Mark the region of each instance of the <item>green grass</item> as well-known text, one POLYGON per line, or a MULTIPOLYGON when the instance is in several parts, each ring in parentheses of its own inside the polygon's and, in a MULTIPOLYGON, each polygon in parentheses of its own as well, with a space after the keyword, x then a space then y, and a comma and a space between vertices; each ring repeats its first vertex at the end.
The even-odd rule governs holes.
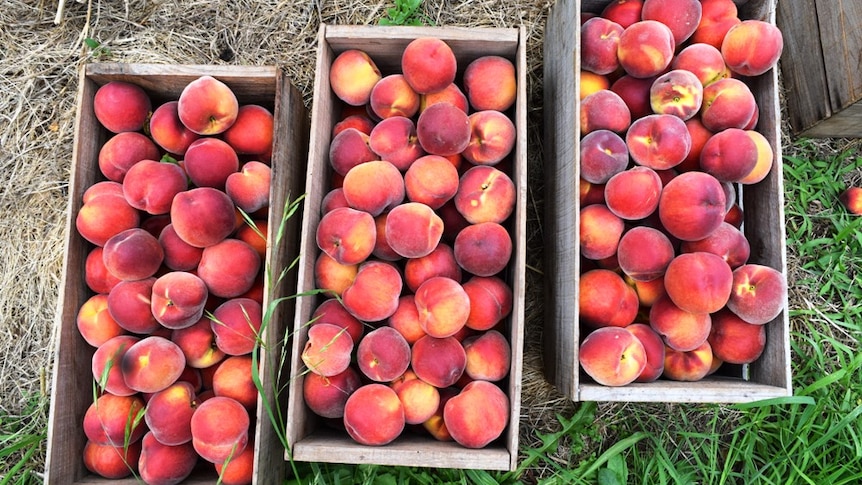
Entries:
POLYGON ((48 397, 40 393, 28 398, 24 407, 20 413, 14 413, 3 410, 0 414, 0 485, 25 485, 41 483, 42 463, 41 457, 45 455, 48 397))

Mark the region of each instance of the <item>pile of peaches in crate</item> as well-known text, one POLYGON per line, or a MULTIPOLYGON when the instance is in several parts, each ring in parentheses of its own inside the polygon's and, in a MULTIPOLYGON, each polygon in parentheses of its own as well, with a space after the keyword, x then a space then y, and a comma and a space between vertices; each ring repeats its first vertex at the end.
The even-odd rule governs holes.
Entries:
POLYGON ((328 158, 332 184, 319 209, 323 215, 314 232, 319 253, 314 272, 317 286, 329 295, 315 310, 301 358, 309 372, 304 377, 303 392, 306 405, 362 445, 385 445, 409 429, 478 449, 497 439, 508 426, 510 401, 499 385, 509 375, 511 346, 499 327, 513 309, 513 290, 501 275, 512 257, 513 241, 505 225, 515 209, 516 189, 506 167, 516 139, 515 126, 507 112, 516 100, 515 66, 500 56, 483 56, 461 67, 448 43, 436 37, 420 37, 406 44, 397 73, 383 74, 368 53, 354 48, 342 52, 331 62, 330 81, 343 113, 333 128, 328 158), (463 83, 455 84, 459 68, 463 69, 463 83))
POLYGON ((144 90, 135 84, 114 80, 97 89, 94 100, 95 117, 111 135, 100 149, 97 162, 104 179, 87 188, 75 222, 78 233, 92 245, 85 266, 85 282, 94 294, 81 306, 76 325, 86 342, 96 348, 91 365, 99 395, 86 412, 82 425, 88 440, 82 458, 88 470, 108 478, 120 478, 135 472, 145 483, 176 483, 189 475, 201 459, 212 464, 226 483, 250 483, 253 463, 253 421, 258 392, 252 378, 252 356, 262 319, 262 271, 266 245, 266 221, 270 192, 270 157, 273 137, 273 115, 267 108, 253 104, 240 105, 230 87, 211 76, 203 76, 187 85, 178 98, 155 106, 144 90))
POLYGON ((786 281, 779 269, 748 262, 751 250, 743 230, 738 192, 765 179, 776 160, 768 140, 756 130, 759 112, 747 80, 773 69, 783 49, 782 35, 775 25, 761 20, 740 20, 733 0, 620 0, 609 3, 599 15, 586 15, 581 19, 580 126, 580 249, 583 258, 579 284, 580 325, 589 333, 581 343, 579 358, 582 369, 600 385, 619 386, 662 378, 695 382, 716 371, 723 363, 746 364, 757 360, 765 346, 765 325, 780 315, 786 298, 786 281))

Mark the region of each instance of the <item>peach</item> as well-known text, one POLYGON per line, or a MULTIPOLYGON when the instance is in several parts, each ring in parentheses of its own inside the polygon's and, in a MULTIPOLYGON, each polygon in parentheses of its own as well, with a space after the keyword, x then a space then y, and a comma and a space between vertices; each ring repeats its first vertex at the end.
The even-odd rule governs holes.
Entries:
POLYGON ((419 116, 416 125, 417 136, 421 146, 426 153, 443 156, 448 156, 460 153, 469 145, 471 134, 471 129, 468 114, 449 102, 440 102, 427 107, 419 116))
POLYGON ((727 309, 722 309, 714 315, 712 329, 708 341, 712 349, 714 356, 724 362, 735 364, 746 364, 751 363, 758 359, 764 350, 766 342, 766 329, 764 325, 749 323, 727 309))
POLYGON ((426 334, 419 322, 419 314, 415 302, 415 295, 404 295, 399 298, 399 302, 395 312, 387 319, 386 324, 399 332, 410 346, 417 340, 426 334))
POLYGON ((169 214, 159 214, 157 215, 142 215, 140 227, 148 232, 153 236, 158 238, 164 228, 171 223, 169 214))
POLYGON ((459 187, 459 175, 457 169, 446 158, 435 155, 425 155, 415 160, 406 171, 404 175, 404 183, 406 195, 409 201, 422 203, 436 210, 455 196, 459 187))
POLYGON ((108 311, 117 324, 129 332, 139 334, 146 334, 158 329, 160 325, 153 315, 151 308, 152 288, 157 278, 151 277, 142 280, 122 281, 111 290, 107 298, 108 311))
POLYGON ((248 412, 240 403, 233 399, 221 396, 214 396, 199 404, 192 417, 191 421, 192 443, 195 451, 204 459, 213 463, 222 463, 240 454, 246 448, 249 438, 249 428, 250 420, 248 412))
POLYGON ((700 156, 707 141, 711 138, 714 133, 703 126, 700 118, 696 116, 685 121, 686 128, 691 139, 691 146, 688 154, 681 163, 675 166, 673 169, 679 172, 684 172, 696 170, 700 170, 700 156))
POLYGON ((683 70, 691 72, 700 82, 702 86, 706 86, 717 80, 730 77, 730 73, 719 50, 715 47, 709 44, 703 43, 695 43, 687 46, 676 55, 673 60, 670 67, 674 70, 683 70))
POLYGON ((471 132, 470 140, 466 148, 461 152, 462 156, 470 162, 477 165, 495 165, 505 158, 513 149, 516 139, 516 128, 510 118, 499 111, 493 110, 485 110, 472 113, 469 117, 471 132))
POLYGON ((354 128, 369 136, 371 132, 375 125, 375 124, 367 114, 353 114, 345 117, 333 125, 333 129, 331 135, 334 138, 339 133, 348 128, 354 128))
POLYGON ((639 383, 652 382, 658 379, 663 372, 664 367, 665 349, 665 345, 661 338, 649 325, 640 323, 634 323, 624 328, 631 333, 640 341, 644 348, 646 356, 646 364, 642 372, 634 381, 639 383))
POLYGON ((666 292, 675 305, 686 311, 693 313, 712 313, 719 310, 727 303, 732 291, 733 279, 732 271, 726 261, 719 256, 706 252, 681 253, 669 264, 664 279, 666 292))
POLYGON ((590 19, 582 24, 580 33, 581 55, 581 69, 601 75, 611 74, 618 70, 620 66, 617 52, 624 27, 607 18, 599 16, 590 19))
POLYGON ((601 129, 590 132, 582 138, 579 145, 580 155, 580 175, 583 180, 592 184, 606 184, 611 177, 625 170, 629 163, 629 151, 625 141, 617 134, 609 130, 601 129))
POLYGON ((480 222, 466 227, 458 233, 453 244, 453 249, 456 260, 463 270, 478 276, 493 276, 505 269, 512 256, 513 246, 511 237, 503 226, 494 222, 480 222))
POLYGON ((307 341, 304 346, 301 356, 302 361, 311 372, 328 377, 344 372, 350 364, 351 355, 354 347, 354 342, 345 329, 337 325, 326 323, 316 323, 309 326, 307 341))
POLYGON ((110 339, 98 347, 93 354, 91 361, 91 369, 94 379, 102 390, 118 396, 132 396, 136 391, 127 386, 124 380, 121 367, 122 358, 131 346, 142 339, 133 335, 121 335, 110 339))
POLYGON ((464 372, 472 379, 494 382, 499 381, 508 376, 511 359, 511 348, 505 336, 496 330, 488 330, 480 334, 468 337, 462 342, 467 358, 464 372))
POLYGON ((640 376, 647 364, 647 356, 644 346, 636 336, 624 328, 612 327, 604 327, 593 330, 589 333, 580 345, 579 352, 579 361, 583 371, 599 384, 606 386, 624 386, 632 382, 640 376))
POLYGON ((629 107, 620 95, 612 90, 601 90, 587 96, 580 103, 579 122, 581 136, 585 135, 598 130, 608 130, 618 134, 625 132, 630 126, 633 120, 629 107))
POLYGON ((208 291, 205 282, 195 274, 183 271, 172 271, 159 276, 154 283, 152 289, 151 308, 154 316, 159 323, 168 328, 175 329, 189 327, 201 319, 208 296, 208 291))
POLYGON ((738 181, 742 184, 749 185, 757 183, 763 180, 770 173, 774 160, 774 152, 770 143, 762 133, 750 129, 745 131, 754 142, 757 148, 757 156, 755 166, 749 174, 743 177, 738 181))
POLYGON ((189 271, 196 268, 200 260, 203 249, 190 245, 181 239, 177 234, 172 224, 168 224, 160 233, 158 239, 163 251, 163 262, 165 266, 174 271, 189 271))
POLYGON ((238 115, 239 105, 233 90, 223 82, 211 76, 204 75, 187 84, 182 91, 178 99, 178 115, 183 124, 192 131, 201 135, 214 135, 223 133, 234 123, 238 115))
POLYGON ((344 328, 351 337, 354 342, 359 342, 365 330, 363 324, 345 309, 340 300, 336 298, 328 298, 322 302, 317 306, 312 314, 312 321, 319 323, 330 323, 344 328))
POLYGON ((378 160, 363 163, 352 168, 345 174, 343 185, 344 196, 351 208, 368 213, 375 217, 384 212, 388 212, 403 201, 405 197, 404 179, 398 168, 390 162, 378 160))
POLYGON ((337 174, 344 176, 351 168, 362 163, 379 159, 379 156, 370 148, 370 135, 362 132, 355 128, 348 128, 335 135, 330 143, 329 152, 330 165, 337 174))
POLYGON ((223 485, 247 485, 251 484, 254 476, 255 460, 255 449, 254 436, 250 436, 248 444, 240 454, 231 457, 230 460, 220 463, 214 464, 214 468, 219 478, 219 482, 223 485))
POLYGON ((268 221, 264 219, 255 219, 251 221, 246 221, 239 227, 234 235, 235 238, 246 243, 254 249, 263 262, 266 260, 268 230, 268 221))
POLYGON ((658 21, 668 26, 672 32, 675 45, 679 46, 689 39, 696 29, 702 19, 702 8, 700 0, 644 0, 642 11, 642 19, 658 21))
POLYGON ((460 284, 456 281, 446 277, 436 276, 425 281, 417 288, 414 300, 418 311, 419 323, 425 333, 433 337, 440 338, 448 337, 456 334, 465 324, 470 312, 470 302, 469 297, 460 284))
POLYGON ((646 226, 636 226, 625 232, 620 239, 617 250, 617 257, 620 268, 623 272, 634 280, 645 281, 653 280, 663 276, 667 267, 675 256, 674 246, 664 233, 656 229, 646 226))
POLYGON ((690 351, 699 347, 708 337, 711 327, 711 318, 709 313, 691 313, 680 308, 666 295, 657 300, 650 309, 649 316, 649 324, 652 329, 661 336, 665 345, 677 351, 690 351))
POLYGON ((137 228, 131 228, 123 231, 113 236, 105 242, 103 250, 103 261, 106 268, 113 276, 125 281, 146 279, 153 276, 160 267, 162 263, 164 255, 162 248, 157 239, 151 234, 143 229, 137 228))
POLYGON ((321 202, 321 215, 323 215, 338 207, 349 207, 344 194, 342 186, 332 189, 325 194, 321 202))
POLYGON ((178 101, 172 100, 163 103, 154 110, 148 121, 148 128, 150 136, 157 145, 169 153, 179 156, 183 155, 191 143, 201 136, 187 128, 179 118, 178 109, 178 101))
POLYGON ((763 20, 753 19, 747 19, 732 27, 728 30, 721 44, 721 52, 728 67, 732 71, 743 76, 757 76, 763 74, 776 65, 781 55, 783 48, 783 37, 780 29, 774 24, 763 20))
POLYGON ((459 232, 470 224, 457 209, 453 199, 451 199, 435 210, 444 222, 444 227, 443 240, 451 244, 457 236, 459 232))
POLYGON ((705 43, 711 45, 719 50, 728 30, 733 26, 741 22, 736 4, 733 0, 701 0, 702 8, 702 15, 701 20, 690 39, 694 43, 705 43))
POLYGON ((627 132, 625 138, 629 153, 637 164, 659 170, 665 170, 679 165, 687 156, 691 148, 691 139, 683 119, 669 114, 652 114, 635 120, 627 132))
POLYGON ((680 251, 685 253, 701 251, 706 251, 721 256, 728 264, 732 270, 746 263, 750 255, 750 245, 748 240, 740 230, 728 222, 722 222, 717 229, 708 236, 703 239, 694 241, 683 241, 680 247, 680 251))
POLYGON ((440 394, 437 388, 417 378, 406 381, 397 387, 393 387, 401 402, 404 409, 405 419, 405 423, 415 425, 421 424, 434 416, 440 405, 440 394))
POLYGON ((703 97, 703 85, 697 76, 688 70, 680 69, 674 69, 657 76, 650 89, 650 99, 653 112, 657 114, 670 114, 686 120, 695 116, 701 108, 703 97))
POLYGON ((623 100, 629 110, 631 119, 634 120, 653 113, 651 108, 650 95, 649 91, 657 75, 644 78, 638 78, 627 74, 621 76, 611 84, 610 90, 618 94, 623 100))
POLYGON ((465 113, 469 112, 469 103, 467 97, 461 89, 456 83, 450 83, 447 87, 440 91, 424 94, 420 96, 420 106, 419 111, 420 113, 429 106, 441 102, 448 102, 463 110, 465 113))
POLYGON ((513 308, 513 291, 507 283, 498 277, 486 277, 474 276, 461 285, 470 299, 470 309, 465 326, 470 329, 482 331, 492 329, 505 318, 510 315, 513 308))
POLYGON ((761 325, 769 322, 776 318, 784 308, 787 300, 787 286, 786 279, 783 273, 772 267, 760 264, 747 263, 733 269, 733 289, 727 304, 728 309, 748 323, 761 325))
POLYGON ((356 49, 348 49, 338 54, 330 66, 329 80, 332 90, 339 99, 352 106, 361 106, 368 103, 373 86, 382 78, 381 73, 372 58, 366 52, 356 49))
POLYGON ((185 357, 187 366, 198 369, 208 368, 220 362, 226 355, 217 345, 215 336, 209 318, 203 317, 189 327, 173 330, 170 337, 173 342, 179 346, 185 357))
POLYGON ((393 116, 382 120, 374 126, 370 133, 368 143, 372 151, 378 155, 380 159, 392 163, 400 171, 404 172, 419 158, 426 154, 419 143, 414 120, 403 116, 393 116))
POLYGON ((98 157, 98 163, 101 173, 109 180, 122 183, 126 173, 133 165, 141 160, 159 160, 161 155, 157 146, 150 138, 139 132, 121 132, 108 139, 99 150, 98 157))
POLYGON ((838 197, 839 203, 851 214, 857 215, 862 214, 862 188, 852 186, 843 190, 838 197))
POLYGON ((186 151, 183 163, 186 172, 191 182, 198 187, 211 187, 221 190, 225 189, 226 181, 229 176, 239 170, 239 159, 237 154, 231 146, 219 138, 209 137, 203 137, 193 142, 186 151))
POLYGON ((88 470, 104 478, 111 479, 118 479, 127 477, 138 470, 138 463, 141 450, 141 442, 139 441, 128 446, 101 445, 88 440, 84 445, 82 456, 83 463, 88 470))
POLYGON ((579 215, 579 242, 581 254, 588 259, 599 260, 616 255, 620 239, 625 229, 625 224, 622 218, 613 213, 608 207, 602 204, 593 204, 582 208, 579 215))
POLYGON ((759 154, 757 146, 753 138, 749 136, 746 130, 735 128, 728 128, 716 133, 708 139, 703 147, 700 159, 700 166, 703 171, 712 175, 721 182, 738 182, 750 174, 756 166, 759 154))
POLYGON ((405 261, 404 268, 404 281, 408 288, 414 293, 423 282, 435 276, 442 276, 460 282, 462 277, 462 272, 460 267, 455 259, 454 252, 451 246, 445 243, 439 243, 432 252, 427 255, 416 258, 410 258, 405 261))
POLYGON ((140 440, 147 430, 147 425, 141 419, 145 412, 145 404, 139 395, 120 396, 109 393, 103 393, 89 405, 84 415, 82 427, 85 435, 89 441, 102 445, 111 445, 120 447, 134 443, 140 440))
POLYGON ((459 393, 460 389, 456 387, 452 386, 444 388, 438 388, 439 400, 438 408, 432 416, 422 423, 422 429, 428 433, 433 438, 438 441, 447 442, 454 441, 446 426, 444 419, 444 411, 446 402, 459 393))
POLYGON ((167 214, 170 210, 171 202, 176 194, 187 189, 188 185, 186 174, 177 164, 159 162, 152 160, 141 160, 128 169, 123 182, 123 194, 128 203, 133 207, 151 214, 167 214))
POLYGON ((514 104, 517 94, 517 84, 515 68, 513 63, 504 57, 493 55, 479 56, 469 63, 464 72, 463 80, 464 92, 475 111, 489 110, 506 111, 514 104))
POLYGON ((702 107, 700 113, 701 121, 707 129, 716 132, 729 128, 737 128, 744 129, 756 113, 757 105, 751 89, 741 80, 734 78, 725 78, 714 82, 704 87, 702 107))
POLYGON ((328 377, 313 373, 307 373, 303 378, 303 395, 306 405, 316 414, 325 418, 343 418, 344 412, 344 407, 349 396, 362 385, 359 373, 351 366, 341 373, 328 377))
POLYGON ((672 30, 664 24, 655 20, 642 20, 632 24, 623 30, 620 35, 617 55, 620 65, 627 74, 640 78, 644 78, 657 75, 664 71, 671 63, 676 47, 672 30))
POLYGON ((443 231, 443 221, 429 206, 416 202, 407 202, 394 207, 388 214, 385 225, 385 236, 388 244, 394 252, 406 258, 418 258, 430 254, 438 245, 441 239, 443 231))
POLYGON ((388 212, 384 212, 374 218, 376 232, 375 245, 371 255, 378 259, 392 262, 401 260, 402 256, 394 251, 386 239, 386 220, 388 216, 388 212))
POLYGON ((456 208, 467 221, 472 224, 487 222, 502 223, 512 214, 517 197, 515 185, 511 178, 503 171, 495 167, 484 165, 477 165, 469 169, 461 176, 458 187, 453 199, 456 208))
POLYGON ((642 281, 635 280, 625 275, 624 280, 635 289, 641 307, 648 308, 652 306, 661 296, 665 294, 664 283, 663 276, 652 280, 642 281))
POLYGON ((258 371, 253 366, 253 361, 251 353, 241 355, 229 356, 219 364, 212 377, 212 388, 216 396, 228 397, 234 399, 245 407, 250 413, 254 412, 257 401, 258 390, 252 376, 258 371))
POLYGON ((345 265, 357 264, 366 260, 373 252, 376 241, 376 227, 374 218, 370 213, 347 207, 349 208, 337 208, 327 213, 320 219, 316 232, 316 241, 319 248, 339 263, 345 265))
POLYGON ((385 76, 376 83, 371 91, 368 103, 372 111, 377 117, 384 119, 395 116, 410 118, 418 112, 420 103, 420 97, 407 82, 405 76, 401 74, 391 74, 385 76))
POLYGON ((637 220, 645 218, 654 212, 657 208, 663 184, 661 179, 654 169, 642 166, 636 166, 626 170, 622 171, 609 178, 605 186, 605 204, 609 210, 621 219, 630 220, 637 220))
POLYGON ((356 357, 358 367, 364 376, 375 382, 389 382, 402 375, 407 369, 410 363, 411 350, 410 345, 398 330, 389 326, 381 326, 367 333, 358 343, 356 357))
POLYGON ((103 127, 113 133, 141 131, 149 116, 152 109, 152 104, 149 96, 142 87, 129 82, 119 81, 111 81, 99 87, 94 95, 93 104, 94 115, 103 127))
POLYGON ((164 389, 176 382, 185 367, 185 357, 180 348, 167 338, 153 335, 143 338, 130 346, 123 356, 121 365, 124 381, 128 387, 138 392, 153 393, 164 389))
POLYGON ((418 378, 440 389, 454 385, 461 378, 466 366, 466 353, 461 343, 454 337, 437 338, 427 335, 414 342, 412 349, 411 366, 418 378))
POLYGON ((94 347, 98 347, 108 340, 114 337, 125 334, 126 330, 121 327, 111 316, 108 310, 107 300, 108 294, 95 294, 86 300, 80 307, 76 316, 76 327, 84 340, 90 345, 94 347))
POLYGON ((235 230, 237 222, 233 203, 225 192, 211 187, 198 187, 177 194, 173 200, 170 213, 171 223, 177 235, 188 244, 192 246, 202 248, 213 245, 223 240, 235 230))
POLYGON ((679 175, 666 184, 660 197, 658 212, 660 220, 666 231, 676 238, 685 241, 699 240, 708 236, 722 224, 726 209, 726 196, 721 184, 716 178, 703 172, 692 171, 683 173, 679 175))
POLYGON ((604 75, 600 75, 586 70, 579 70, 579 100, 583 100, 587 96, 598 91, 610 89, 610 81, 608 77, 604 75))
POLYGON ((262 318, 262 307, 258 302, 249 298, 236 297, 228 300, 220 304, 213 312, 211 320, 211 329, 214 335, 217 348, 226 354, 235 356, 249 353, 253 351, 258 342, 262 318))
POLYGON ((426 94, 442 90, 454 81, 457 69, 457 60, 450 46, 443 40, 433 37, 420 37, 411 41, 405 48, 401 57, 401 70, 408 84, 419 94, 426 94))
POLYGON ((643 0, 613 0, 604 7, 600 14, 601 17, 606 18, 615 22, 624 28, 636 22, 641 20, 642 9, 643 5, 643 0))
POLYGON ((104 180, 95 183, 87 188, 82 195, 82 202, 85 204, 97 196, 107 194, 118 195, 123 196, 123 191, 122 184, 111 180, 104 180))
POLYGON ((345 265, 340 263, 328 255, 324 252, 320 253, 315 261, 314 274, 315 282, 318 288, 324 289, 329 296, 341 296, 346 288, 351 285, 358 271, 358 264, 345 265))
POLYGON ((663 376, 671 380, 689 382, 697 381, 703 379, 709 372, 712 365, 713 355, 711 347, 708 341, 705 342, 695 350, 684 352, 678 351, 668 347, 666 348, 664 369, 663 376))
POLYGON ((509 400, 505 393, 495 384, 487 381, 475 381, 464 387, 459 394, 448 400, 444 407, 444 420, 451 436, 458 443, 467 448, 475 449, 484 447, 501 436, 508 424, 509 418, 509 400))
POLYGON ((582 274, 578 280, 579 288, 579 310, 581 323, 593 328, 609 326, 624 327, 634 322, 637 315, 639 303, 637 295, 634 289, 626 283, 620 275, 611 270, 599 268, 590 270, 582 274))
POLYGON ((197 404, 193 387, 189 382, 178 381, 167 388, 152 395, 147 402, 145 418, 146 424, 155 439, 164 445, 175 446, 190 442, 192 438, 190 422, 197 404))
POLYGON ((227 238, 218 243, 204 248, 197 270, 197 274, 205 283, 209 292, 216 296, 224 298, 232 298, 247 292, 254 284, 262 264, 257 251, 245 242, 232 238, 227 238))
POLYGON ((344 409, 343 423, 348 434, 352 439, 361 444, 371 446, 379 446, 387 444, 395 440, 402 432, 405 426, 405 416, 403 406, 395 391, 383 384, 377 383, 371 383, 362 386, 355 390, 346 401, 344 409))
POLYGON ((271 183, 271 170, 269 166, 259 161, 248 161, 242 165, 240 171, 229 174, 225 181, 225 191, 237 207, 249 214, 265 208, 269 207, 269 198, 271 183))
POLYGON ((402 277, 397 268, 389 263, 378 261, 368 261, 360 265, 354 281, 342 292, 342 303, 349 312, 358 319, 365 322, 376 322, 383 321, 394 313, 397 308, 403 285, 402 277))
POLYGON ((274 118, 272 112, 263 106, 256 104, 245 104, 238 108, 236 120, 222 135, 222 139, 226 142, 239 154, 264 154, 272 149, 274 133, 274 118))

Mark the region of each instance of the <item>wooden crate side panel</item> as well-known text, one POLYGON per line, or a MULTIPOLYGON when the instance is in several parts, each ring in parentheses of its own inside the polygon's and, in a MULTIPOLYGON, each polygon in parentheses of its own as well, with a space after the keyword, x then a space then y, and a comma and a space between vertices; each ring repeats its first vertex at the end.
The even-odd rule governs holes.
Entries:
POLYGON ((670 402, 693 403, 715 402, 728 403, 741 403, 783 396, 787 395, 782 388, 745 381, 738 379, 709 377, 697 382, 696 391, 690 382, 662 381, 659 389, 651 383, 640 384, 636 383, 617 388, 611 388, 592 383, 583 383, 579 395, 581 401, 630 402, 670 402))
MULTIPOLYGON (((862 31, 858 28, 862 20, 862 3, 855 0, 816 0, 816 18, 819 23, 820 41, 829 91, 829 103, 832 110, 837 112, 859 101, 862 96, 862 31)), ((808 65, 807 59, 802 65, 808 65)), ((796 33, 789 33, 790 37, 796 33)))

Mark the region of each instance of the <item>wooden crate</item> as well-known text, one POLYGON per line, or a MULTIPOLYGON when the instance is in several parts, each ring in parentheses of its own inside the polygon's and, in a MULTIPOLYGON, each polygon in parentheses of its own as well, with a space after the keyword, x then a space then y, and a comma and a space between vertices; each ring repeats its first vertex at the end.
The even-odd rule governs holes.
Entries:
POLYGON ((777 2, 776 24, 783 31, 784 49, 781 59, 781 71, 789 124, 795 135, 807 137, 862 137, 862 58, 858 55, 862 48, 862 31, 857 27, 862 20, 862 3, 851 0, 798 0, 777 2))
MULTIPOLYGON (((273 147, 270 227, 278 227, 286 199, 293 200, 303 193, 308 125, 307 113, 300 94, 275 67, 145 65, 140 64, 90 64, 82 67, 79 78, 78 103, 70 180, 64 262, 55 327, 54 369, 52 379, 45 484, 90 484, 110 482, 88 472, 81 458, 86 439, 82 427, 84 413, 93 400, 93 380, 90 367, 93 350, 78 333, 75 322, 79 307, 92 293, 84 282, 84 261, 92 245, 79 236, 75 228, 75 217, 82 204, 81 197, 86 188, 103 179, 97 161, 98 151, 110 134, 100 126, 93 113, 93 98, 97 89, 108 82, 118 80, 139 84, 151 96, 154 106, 169 99, 177 99, 184 86, 201 75, 211 75, 231 86, 241 104, 254 103, 267 107, 275 114, 273 147)), ((270 352, 260 352, 260 372, 265 390, 263 398, 258 400, 255 449, 255 484, 280 483, 285 475, 284 448, 263 408, 264 400, 273 405, 276 398, 286 402, 286 396, 275 396, 276 383, 274 375, 280 364, 280 343, 283 339, 287 322, 293 319, 294 307, 288 303, 278 306, 263 336, 266 342, 273 343, 270 352)), ((298 242, 299 224, 298 216, 290 220, 286 229, 286 236, 277 246, 271 232, 265 264, 276 275, 297 256, 298 242)), ((275 297, 294 293, 296 276, 295 272, 277 284, 266 284, 265 294, 275 297)), ((201 465, 183 484, 216 483, 217 476, 212 467, 201 465)), ((139 483, 132 478, 114 483, 139 483)))
POLYGON ((303 220, 299 285, 300 291, 315 288, 313 266, 319 251, 315 242, 315 231, 320 218, 320 202, 330 187, 331 173, 328 158, 331 130, 339 115, 340 106, 330 87, 329 74, 331 63, 340 52, 353 48, 367 51, 384 74, 400 71, 400 55, 410 41, 420 36, 436 36, 447 42, 455 52, 460 72, 473 59, 482 55, 496 54, 507 58, 515 64, 518 83, 517 100, 513 109, 517 135, 512 166, 517 199, 513 224, 509 229, 513 236, 513 257, 505 276, 514 291, 514 309, 507 322, 508 336, 513 356, 506 390, 511 402, 509 426, 501 438, 484 449, 470 450, 451 442, 441 442, 407 432, 387 446, 371 447, 357 444, 346 433, 333 430, 305 406, 302 394, 303 370, 300 353, 307 340, 307 324, 320 299, 304 296, 298 303, 293 337, 288 414, 288 440, 294 460, 313 462, 365 463, 392 465, 509 470, 515 468, 517 460, 523 337, 526 205, 526 82, 525 33, 523 28, 495 29, 440 28, 432 27, 367 27, 322 25, 319 34, 307 181, 307 196, 303 220))
MULTIPOLYGON (((622 387, 606 387, 596 383, 579 369, 578 348, 581 337, 578 306, 578 284, 581 267, 579 249, 579 218, 580 204, 576 189, 580 177, 578 77, 579 66, 580 12, 599 13, 610 2, 606 0, 559 0, 550 12, 546 30, 544 59, 545 133, 545 177, 547 191, 545 217, 545 282, 547 299, 544 330, 546 376, 567 396, 576 401, 736 402, 743 402, 791 394, 788 306, 774 321, 767 324, 767 345, 760 359, 750 365, 733 369, 726 375, 716 375, 695 383, 686 383, 663 380, 646 384, 632 384, 622 387)), ((779 113, 776 69, 749 81, 757 100, 760 116, 756 129, 769 140, 776 158, 770 174, 761 183, 740 189, 745 216, 743 229, 751 245, 751 262, 764 264, 778 269, 787 276, 779 113)), ((751 0, 739 6, 739 17, 774 21, 774 2, 770 0, 751 0)))

